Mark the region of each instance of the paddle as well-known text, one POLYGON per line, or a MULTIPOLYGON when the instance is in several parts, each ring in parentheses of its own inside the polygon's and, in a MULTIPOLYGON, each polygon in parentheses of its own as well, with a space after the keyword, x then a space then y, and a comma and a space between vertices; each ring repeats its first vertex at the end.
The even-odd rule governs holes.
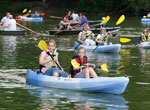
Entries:
POLYGON ((29 10, 28 13, 31 13, 31 10, 29 10))
POLYGON ((22 25, 18 23, 15 23, 19 26, 22 27, 27 30, 35 34, 39 34, 38 33, 22 25))
POLYGON ((62 19, 62 17, 54 16, 49 16, 50 18, 57 19, 62 19))
POLYGON ((23 13, 27 12, 27 9, 25 9, 21 12, 23 13))
MULTIPOLYGON (((74 68, 79 68, 80 67, 80 65, 76 60, 72 59, 71 61, 71 65, 72 64, 74 68)), ((100 69, 105 71, 108 72, 108 69, 106 64, 102 64, 101 66, 97 66, 96 68, 100 68, 100 69)), ((89 67, 93 67, 93 65, 88 65, 89 67)), ((87 66, 82 65, 84 66, 81 66, 81 68, 85 67, 87 66)))
POLYGON ((128 38, 120 38, 120 42, 123 43, 130 42, 132 40, 128 38))
MULTIPOLYGON (((41 40, 38 45, 38 47, 42 50, 46 51, 48 55, 52 58, 53 61, 54 59, 54 58, 49 52, 48 47, 45 41, 43 40, 41 40)), ((55 61, 54 61, 57 66, 60 70, 62 70, 61 66, 55 61)))
MULTIPOLYGON (((116 26, 123 22, 125 18, 124 14, 123 16, 122 14, 121 16, 117 21, 115 25, 116 26)), ((95 46, 97 47, 91 52, 93 52, 97 49, 99 45, 95 46)))

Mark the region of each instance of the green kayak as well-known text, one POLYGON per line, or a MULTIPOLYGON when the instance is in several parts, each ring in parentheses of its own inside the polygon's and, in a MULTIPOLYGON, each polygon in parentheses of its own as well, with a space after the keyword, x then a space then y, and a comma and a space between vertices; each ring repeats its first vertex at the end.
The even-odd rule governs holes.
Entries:
MULTIPOLYGON (((76 30, 49 30, 49 34, 52 35, 73 35, 80 34, 78 33, 82 30, 80 29, 76 30)), ((108 33, 108 31, 112 32, 113 36, 114 34, 115 36, 120 29, 120 27, 109 27, 105 28, 108 33)), ((100 32, 100 28, 92 28, 91 31, 95 34, 99 34, 100 32)))
POLYGON ((25 30, 0 30, 0 34, 3 35, 24 35, 25 34, 25 30))

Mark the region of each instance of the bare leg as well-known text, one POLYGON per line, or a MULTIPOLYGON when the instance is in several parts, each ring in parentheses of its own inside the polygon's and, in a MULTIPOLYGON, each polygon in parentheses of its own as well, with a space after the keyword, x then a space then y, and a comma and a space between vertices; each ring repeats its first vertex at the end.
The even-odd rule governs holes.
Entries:
POLYGON ((54 71, 53 76, 58 77, 58 73, 56 71, 55 73, 54 71))
POLYGON ((89 78, 89 68, 85 68, 84 71, 85 78, 89 78))
POLYGON ((90 75, 91 74, 93 78, 98 78, 98 77, 94 70, 92 70, 94 69, 90 67, 89 70, 90 75))
POLYGON ((105 43, 104 41, 104 45, 107 45, 106 41, 105 43))

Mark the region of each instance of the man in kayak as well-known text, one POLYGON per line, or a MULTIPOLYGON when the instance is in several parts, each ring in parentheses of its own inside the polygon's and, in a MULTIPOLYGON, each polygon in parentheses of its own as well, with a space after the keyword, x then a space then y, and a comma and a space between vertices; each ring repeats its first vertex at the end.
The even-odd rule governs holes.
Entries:
POLYGON ((63 19, 63 20, 60 21, 59 25, 59 29, 62 30, 67 30, 71 29, 70 23, 68 22, 67 21, 65 16, 63 19))
POLYGON ((10 18, 9 19, 10 14, 11 13, 7 12, 5 17, 3 17, 0 23, 1 25, 2 23, 3 28, 6 29, 7 29, 10 18))
POLYGON ((80 24, 79 22, 81 28, 84 24, 86 24, 88 25, 88 21, 86 17, 83 13, 80 13, 81 19, 80 24))
POLYGON ((49 42, 48 40, 48 48, 50 56, 49 54, 48 56, 48 53, 46 51, 42 51, 40 55, 39 61, 40 67, 40 72, 44 75, 46 75, 58 77, 67 77, 68 75, 67 73, 63 71, 63 69, 60 65, 58 61, 58 54, 55 49, 56 48, 56 44, 54 40, 50 40, 49 42), (61 68, 61 70, 57 67, 58 66, 61 68), (57 63, 58 65, 56 65, 56 61, 57 63))
POLYGON ((146 29, 144 29, 142 34, 141 35, 140 39, 139 39, 138 43, 143 43, 141 42, 149 41, 150 39, 150 35, 148 30, 146 29))
POLYGON ((95 42, 96 40, 96 45, 112 45, 112 43, 108 43, 108 37, 112 37, 112 36, 111 32, 106 33, 106 32, 105 28, 101 27, 101 33, 97 36, 95 42))
POLYGON ((72 63, 71 66, 70 71, 71 77, 76 78, 90 78, 90 77, 94 78, 98 78, 98 77, 94 70, 92 69, 95 68, 95 66, 93 63, 93 68, 92 67, 88 67, 86 53, 86 51, 84 47, 80 47, 78 50, 78 55, 74 56, 73 59, 77 61, 78 64, 79 62, 80 66, 76 68, 77 67, 73 67, 72 63))
POLYGON ((95 41, 93 39, 95 35, 94 32, 93 34, 91 30, 90 32, 90 29, 88 25, 86 24, 85 23, 82 27, 82 32, 79 33, 78 38, 78 42, 79 42, 84 45, 90 46, 94 46, 95 45, 95 41))

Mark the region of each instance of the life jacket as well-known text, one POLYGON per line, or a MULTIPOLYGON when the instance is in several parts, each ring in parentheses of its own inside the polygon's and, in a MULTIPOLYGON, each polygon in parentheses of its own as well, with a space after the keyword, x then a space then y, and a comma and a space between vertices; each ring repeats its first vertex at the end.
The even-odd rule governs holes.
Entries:
POLYGON ((101 36, 98 40, 98 41, 102 41, 107 42, 108 34, 103 35, 105 34, 101 34, 101 36))
POLYGON ((146 41, 150 40, 149 39, 149 33, 147 37, 147 39, 145 35, 143 35, 143 39, 146 41))
POLYGON ((91 39, 91 36, 89 35, 91 32, 87 30, 88 31, 82 31, 81 39, 83 40, 86 39, 91 39))
MULTIPOLYGON (((81 64, 79 65, 81 66, 87 63, 87 57, 85 55, 82 62, 81 58, 78 56, 76 56, 71 59, 74 59, 76 58, 77 59, 77 63, 81 64)), ((81 71, 81 69, 75 70, 74 71, 73 67, 71 63, 70 71, 71 77, 75 77, 73 76, 75 75, 81 71)))
MULTIPOLYGON (((42 68, 56 67, 56 63, 55 62, 49 62, 43 65, 40 65, 40 73, 42 73, 41 69, 42 70, 42 68)), ((54 58, 55 61, 57 57, 56 57, 56 52, 53 53, 47 52, 47 56, 46 56, 46 59, 49 59, 50 58, 52 59, 51 56, 54 58), (50 56, 50 55, 52 55, 50 56), (50 55, 49 54, 50 54, 50 55)))

